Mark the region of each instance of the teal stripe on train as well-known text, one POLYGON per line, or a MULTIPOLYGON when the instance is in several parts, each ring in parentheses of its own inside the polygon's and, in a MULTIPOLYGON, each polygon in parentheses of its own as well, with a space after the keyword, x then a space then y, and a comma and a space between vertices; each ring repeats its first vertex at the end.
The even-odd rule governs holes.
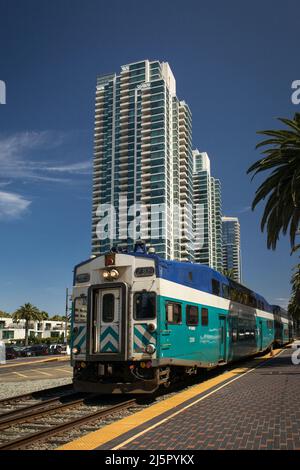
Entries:
POLYGON ((134 351, 139 353, 144 352, 146 346, 150 343, 156 345, 156 332, 152 333, 148 332, 147 324, 139 324, 134 326, 134 351))

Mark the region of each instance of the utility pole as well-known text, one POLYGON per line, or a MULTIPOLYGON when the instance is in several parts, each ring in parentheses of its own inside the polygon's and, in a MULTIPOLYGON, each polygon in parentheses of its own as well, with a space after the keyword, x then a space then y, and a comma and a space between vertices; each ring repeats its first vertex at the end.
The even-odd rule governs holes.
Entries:
POLYGON ((67 346, 67 341, 68 327, 68 323, 69 305, 69 297, 68 288, 66 288, 66 301, 65 318, 65 329, 64 342, 67 346))

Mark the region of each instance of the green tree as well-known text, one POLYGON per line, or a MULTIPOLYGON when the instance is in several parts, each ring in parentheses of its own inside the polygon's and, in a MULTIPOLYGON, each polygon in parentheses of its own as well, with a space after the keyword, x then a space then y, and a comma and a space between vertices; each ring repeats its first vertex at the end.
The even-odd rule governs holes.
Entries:
POLYGON ((298 264, 294 269, 294 271, 291 282, 292 286, 292 293, 288 308, 289 313, 293 316, 293 318, 299 321, 300 319, 300 264, 298 264))
POLYGON ((46 320, 49 319, 49 315, 48 313, 44 311, 40 311, 41 317, 42 320, 46 320))
POLYGON ((0 318, 11 318, 11 314, 8 313, 1 310, 0 311, 0 318))
POLYGON ((14 321, 25 320, 25 344, 27 347, 28 343, 28 339, 29 325, 31 321, 41 321, 42 319, 41 313, 38 308, 33 305, 30 303, 26 303, 18 309, 12 316, 14 321))
POLYGON ((279 118, 279 121, 286 125, 288 129, 278 130, 267 130, 258 132, 258 134, 268 136, 268 139, 264 140, 257 145, 256 148, 265 148, 262 152, 263 157, 255 163, 248 169, 247 173, 253 173, 252 179, 259 173, 272 171, 262 184, 257 189, 252 205, 252 210, 254 210, 258 203, 267 198, 261 222, 261 229, 263 232, 266 227, 267 235, 267 244, 268 248, 275 249, 281 232, 285 235, 289 230, 290 241, 292 250, 295 250, 295 237, 299 229, 300 217, 300 113, 296 113, 293 120, 279 118))
POLYGON ((56 321, 63 321, 63 318, 65 318, 59 315, 54 315, 51 319, 51 320, 56 321))

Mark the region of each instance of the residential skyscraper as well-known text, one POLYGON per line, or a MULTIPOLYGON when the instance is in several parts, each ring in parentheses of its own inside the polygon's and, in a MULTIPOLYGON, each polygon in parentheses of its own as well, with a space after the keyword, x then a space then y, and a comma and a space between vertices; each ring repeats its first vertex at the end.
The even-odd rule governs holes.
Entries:
POLYGON ((233 271, 233 279, 238 282, 242 281, 241 255, 240 236, 240 226, 239 221, 237 217, 222 217, 223 244, 223 265, 224 269, 233 271))
POLYGON ((136 239, 141 239, 155 247, 157 254, 167 259, 193 260, 192 221, 192 190, 193 170, 191 113, 187 104, 176 97, 176 82, 168 63, 155 61, 145 60, 131 64, 122 66, 120 74, 110 74, 97 78, 95 121, 95 144, 93 190, 92 241, 92 254, 101 254, 107 252, 112 245, 131 247, 136 239), (104 232, 109 233, 105 238, 104 232))
POLYGON ((211 176, 210 164, 210 160, 206 152, 200 152, 196 148, 193 152, 194 167, 193 165, 193 191, 194 209, 193 214, 195 239, 194 240, 194 255, 195 261, 209 266, 219 271, 222 269, 222 221, 221 184, 219 180, 211 176))

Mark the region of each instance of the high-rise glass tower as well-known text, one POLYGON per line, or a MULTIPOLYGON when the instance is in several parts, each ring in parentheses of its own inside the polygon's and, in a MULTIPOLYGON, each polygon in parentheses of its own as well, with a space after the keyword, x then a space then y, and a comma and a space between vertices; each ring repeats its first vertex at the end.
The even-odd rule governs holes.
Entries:
POLYGON ((191 113, 187 104, 176 97, 176 82, 168 63, 155 61, 145 60, 122 66, 119 74, 109 74, 97 78, 95 120, 95 143, 93 189, 92 244, 92 254, 101 254, 107 252, 113 244, 131 248, 136 239, 140 239, 155 247, 158 254, 166 259, 193 260, 192 219, 192 197, 193 163, 191 137, 192 133, 191 113))
POLYGON ((206 152, 200 152, 196 148, 193 152, 194 165, 193 168, 194 172, 193 176, 194 226, 194 253, 195 261, 209 266, 219 271, 222 269, 222 221, 221 184, 219 180, 211 176, 210 164, 210 160, 206 152))
POLYGON ((232 271, 233 279, 238 282, 242 282, 241 256, 240 235, 240 226, 239 221, 237 217, 222 217, 223 244, 223 266, 225 270, 232 271))

